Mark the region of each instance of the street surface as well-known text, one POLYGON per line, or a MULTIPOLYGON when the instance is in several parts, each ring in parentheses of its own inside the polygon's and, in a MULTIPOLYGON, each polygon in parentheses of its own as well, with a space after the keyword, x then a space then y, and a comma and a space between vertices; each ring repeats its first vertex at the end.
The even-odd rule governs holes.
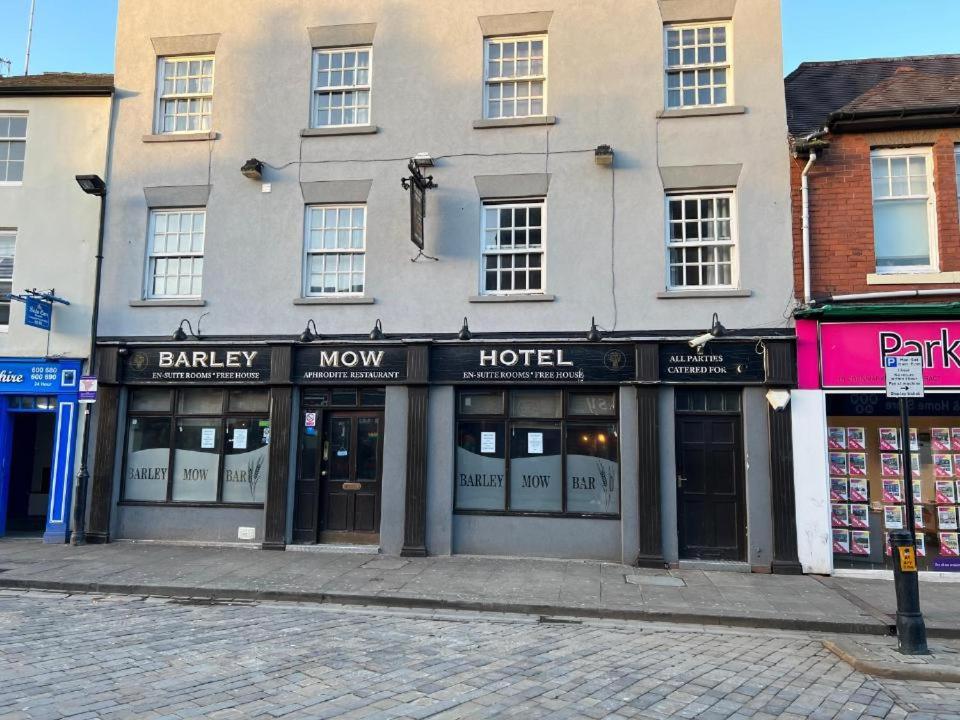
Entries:
POLYGON ((327 605, 283 603, 202 604, 189 600, 11 591, 0 591, 0 717, 4 719, 232 718, 668 718, 912 718, 960 718, 960 685, 874 680, 856 672, 822 648, 818 638, 797 633, 610 621, 540 622, 534 617, 353 609, 327 605))

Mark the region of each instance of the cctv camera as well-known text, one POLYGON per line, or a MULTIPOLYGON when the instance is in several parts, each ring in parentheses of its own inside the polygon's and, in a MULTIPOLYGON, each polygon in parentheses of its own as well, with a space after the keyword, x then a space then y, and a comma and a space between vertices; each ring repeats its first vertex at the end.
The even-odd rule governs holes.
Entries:
POLYGON ((689 346, 694 349, 700 350, 711 340, 715 339, 715 335, 709 332, 697 336, 688 341, 689 346))

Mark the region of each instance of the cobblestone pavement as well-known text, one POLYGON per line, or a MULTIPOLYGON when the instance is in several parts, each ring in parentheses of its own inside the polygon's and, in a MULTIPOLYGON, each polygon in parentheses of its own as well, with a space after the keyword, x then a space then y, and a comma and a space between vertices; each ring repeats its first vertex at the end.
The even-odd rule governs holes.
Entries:
POLYGON ((354 609, 310 604, 198 604, 190 600, 5 591, 0 594, 0 719, 232 718, 669 718, 960 718, 960 685, 879 681, 858 674, 821 647, 818 638, 795 633, 604 621, 542 623, 533 617, 354 609))

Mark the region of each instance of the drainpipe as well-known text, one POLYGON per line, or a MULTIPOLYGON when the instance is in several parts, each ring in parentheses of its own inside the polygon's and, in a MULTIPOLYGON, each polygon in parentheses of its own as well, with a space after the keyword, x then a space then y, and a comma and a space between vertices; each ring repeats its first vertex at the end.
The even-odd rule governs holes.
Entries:
POLYGON ((811 149, 808 161, 801 175, 802 217, 802 251, 803 273, 803 288, 804 304, 808 305, 812 304, 810 256, 810 213, 809 190, 809 180, 808 175, 817 159, 817 152, 811 149))

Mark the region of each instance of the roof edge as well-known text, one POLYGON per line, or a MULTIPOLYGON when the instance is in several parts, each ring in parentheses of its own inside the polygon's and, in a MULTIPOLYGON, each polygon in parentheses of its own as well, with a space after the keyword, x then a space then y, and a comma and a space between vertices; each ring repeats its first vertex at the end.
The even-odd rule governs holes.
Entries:
POLYGON ((115 92, 115 87, 111 84, 101 86, 88 86, 84 87, 70 86, 35 87, 12 86, 6 87, 0 85, 0 96, 112 96, 115 92))

